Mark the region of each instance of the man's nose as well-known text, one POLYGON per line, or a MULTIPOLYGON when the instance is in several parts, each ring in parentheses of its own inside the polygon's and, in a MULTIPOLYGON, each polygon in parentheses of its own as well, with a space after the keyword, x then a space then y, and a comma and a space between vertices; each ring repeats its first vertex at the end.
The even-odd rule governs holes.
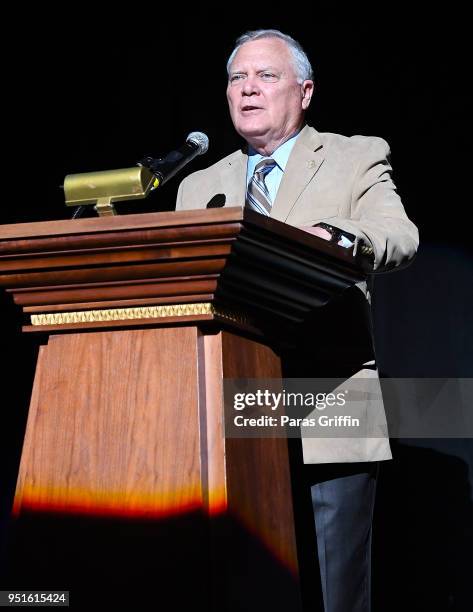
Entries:
POLYGON ((242 92, 241 90, 242 95, 246 95, 247 96, 255 94, 257 95, 259 92, 257 77, 247 76, 243 83, 242 92))

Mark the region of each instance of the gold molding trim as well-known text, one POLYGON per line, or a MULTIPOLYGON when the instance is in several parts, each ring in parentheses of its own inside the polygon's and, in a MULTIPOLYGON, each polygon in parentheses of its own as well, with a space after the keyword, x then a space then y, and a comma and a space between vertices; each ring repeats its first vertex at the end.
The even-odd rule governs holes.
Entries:
POLYGON ((138 307, 95 310, 37 314, 31 314, 31 325, 36 326, 61 325, 79 323, 89 323, 113 321, 149 319, 171 317, 178 317, 202 315, 209 315, 241 324, 248 322, 244 316, 240 314, 216 308, 210 302, 205 303, 190 303, 170 305, 162 305, 138 307))

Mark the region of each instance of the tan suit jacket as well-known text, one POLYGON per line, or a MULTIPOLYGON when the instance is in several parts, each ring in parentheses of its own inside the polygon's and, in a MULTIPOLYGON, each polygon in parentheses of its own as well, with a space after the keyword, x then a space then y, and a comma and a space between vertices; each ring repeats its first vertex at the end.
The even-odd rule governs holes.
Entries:
MULTIPOLYGON (((349 232, 373 247, 375 256, 375 271, 379 272, 404 265, 412 259, 418 246, 418 232, 414 224, 408 219, 391 177, 388 145, 382 138, 359 136, 348 137, 331 133, 321 133, 306 125, 301 131, 288 160, 270 216, 294 226, 312 226, 322 221, 349 232)), ((226 197, 226 206, 244 205, 246 192, 247 155, 241 151, 236 151, 205 170, 195 172, 183 180, 178 191, 176 210, 204 208, 214 195, 223 193, 226 197)), ((388 438, 313 438, 303 440, 304 459, 306 463, 347 462, 380 460, 391 458, 388 438)), ((365 356, 360 359, 358 376, 377 377, 376 370, 363 368, 365 356)), ((368 299, 364 301, 367 310, 370 296, 366 284, 362 282, 358 287, 368 299)), ((340 351, 352 352, 352 347, 340 347, 340 351)), ((355 326, 358 315, 366 318, 366 313, 359 312, 354 318, 355 326)))

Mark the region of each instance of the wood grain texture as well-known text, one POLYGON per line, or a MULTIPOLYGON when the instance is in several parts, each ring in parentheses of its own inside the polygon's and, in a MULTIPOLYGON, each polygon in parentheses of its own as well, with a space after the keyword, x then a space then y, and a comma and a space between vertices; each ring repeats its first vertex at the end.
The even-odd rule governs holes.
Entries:
POLYGON ((225 445, 223 415, 223 378, 222 355, 222 333, 205 333, 199 332, 198 341, 199 400, 200 421, 202 448, 202 469, 206 479, 205 496, 205 501, 208 513, 212 515, 225 512, 227 508, 227 491, 225 455, 225 445))
POLYGON ((35 380, 15 502, 15 512, 20 512, 22 508, 136 515, 164 515, 192 510, 202 505, 200 462, 196 328, 178 328, 173 329, 131 330, 53 336, 41 351, 35 380))
POLYGON ((217 275, 208 275, 204 277, 197 275, 192 278, 185 277, 181 279, 169 278, 153 279, 141 281, 123 281, 104 283, 85 283, 78 286, 73 285, 7 290, 13 293, 15 303, 21 306, 45 306, 43 312, 47 312, 50 306, 58 304, 64 304, 67 310, 75 310, 80 302, 93 301, 97 307, 102 304, 109 306, 118 304, 123 300, 129 299, 154 298, 159 299, 163 296, 170 297, 171 303, 180 302, 182 297, 189 295, 194 295, 198 297, 195 301, 203 300, 206 294, 215 292, 217 285, 217 275))
MULTIPOLYGON (((167 304, 174 304, 176 297, 168 296, 162 297, 142 298, 127 300, 123 300, 95 302, 85 302, 73 304, 51 304, 47 307, 41 306, 27 306, 23 309, 25 313, 47 313, 82 310, 89 310, 112 307, 117 308, 136 306, 167 304)), ((181 297, 179 301, 181 304, 198 302, 203 297, 205 302, 209 302, 213 299, 211 294, 188 294, 181 297)))
POLYGON ((151 247, 131 245, 128 249, 112 248, 108 246, 103 249, 83 249, 76 253, 64 252, 54 253, 31 253, 27 255, 3 256, 2 261, 2 269, 8 272, 26 269, 30 270, 47 268, 52 271, 56 269, 73 268, 79 265, 85 266, 102 265, 110 265, 122 263, 164 261, 172 259, 195 259, 205 257, 218 257, 228 255, 230 248, 230 244, 209 243, 208 241, 203 245, 179 246, 181 245, 167 246, 156 245, 151 247))
MULTIPOLYGON (((266 547, 297 576, 298 572, 297 550, 295 537, 291 482, 287 444, 287 440, 283 438, 227 438, 226 446, 228 512, 234 516, 252 533, 257 534, 266 547)), ((280 359, 269 347, 229 332, 222 332, 223 370, 224 378, 243 378, 280 379, 282 375, 280 359)))
POLYGON ((136 232, 137 230, 152 231, 156 229, 174 230, 176 236, 181 235, 183 228, 193 227, 200 235, 200 226, 204 224, 233 222, 244 218, 245 213, 242 207, 235 203, 235 207, 227 207, 218 209, 175 212, 166 212, 124 215, 104 218, 94 218, 15 224, 6 224, 1 226, 0 240, 16 240, 38 238, 42 236, 53 238, 75 236, 80 236, 85 239, 92 234, 98 236, 112 232, 122 235, 126 235, 126 231, 136 232))
POLYGON ((133 265, 127 262, 120 266, 111 266, 104 264, 99 268, 92 266, 82 268, 81 262, 77 261, 75 267, 57 269, 53 270, 44 269, 40 272, 31 272, 4 274, 0 274, 0 284, 6 287, 14 287, 18 286, 26 288, 44 285, 51 287, 56 285, 73 284, 81 284, 93 282, 125 281, 129 280, 174 277, 182 275, 190 276, 195 275, 215 274, 222 271, 225 264, 225 258, 216 258, 210 257, 206 260, 199 258, 194 261, 168 261, 151 264, 140 264, 133 265))

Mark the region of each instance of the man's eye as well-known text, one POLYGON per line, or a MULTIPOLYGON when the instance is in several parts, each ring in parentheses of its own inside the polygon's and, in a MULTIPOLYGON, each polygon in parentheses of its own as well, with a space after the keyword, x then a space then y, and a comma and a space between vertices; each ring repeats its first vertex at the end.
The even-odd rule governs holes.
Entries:
POLYGON ((243 79, 244 77, 244 75, 242 74, 235 74, 230 77, 230 82, 232 83, 243 79))
POLYGON ((261 74, 260 72, 260 77, 265 81, 275 82, 279 78, 274 73, 268 72, 262 72, 261 74))

